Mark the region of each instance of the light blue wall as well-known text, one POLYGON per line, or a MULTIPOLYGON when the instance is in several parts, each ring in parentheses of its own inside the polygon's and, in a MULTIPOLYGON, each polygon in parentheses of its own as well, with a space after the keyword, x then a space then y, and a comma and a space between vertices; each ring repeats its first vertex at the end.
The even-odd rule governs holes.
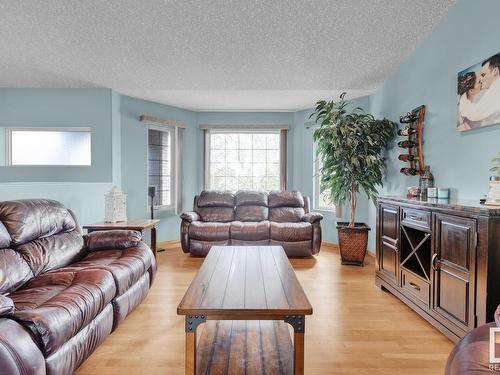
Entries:
MULTIPOLYGON (((91 166, 51 167, 42 166, 34 167, 6 167, 4 162, 0 169, 0 182, 57 182, 62 181, 85 182, 112 182, 112 155, 111 144, 112 130, 111 123, 112 119, 111 110, 112 91, 108 89, 4 89, 0 89, 0 128, 17 127, 90 127, 92 131, 92 157, 91 166)), ((0 139, 0 154, 5 155, 5 140, 0 139)))
MULTIPOLYGON (((183 131, 182 174, 182 200, 183 210, 191 210, 194 195, 199 192, 201 184, 197 170, 198 166, 197 162, 201 154, 198 131, 196 125, 196 113, 191 111, 133 98, 122 95, 120 104, 121 122, 121 165, 122 187, 127 194, 127 214, 129 218, 149 218, 150 214, 149 208, 147 164, 147 125, 139 121, 139 116, 143 114, 181 121, 189 127, 183 131)), ((180 220, 174 211, 155 211, 155 217, 162 220, 158 228, 158 241, 179 239, 180 220)))
MULTIPOLYGON (((89 223, 104 219, 104 195, 117 181, 113 181, 112 166, 112 137, 111 90, 107 89, 0 89, 0 127, 42 126, 57 127, 66 127, 83 126, 92 128, 92 167, 0 167, 0 200, 31 198, 48 198, 58 200, 75 211, 81 223, 89 223)), ((5 155, 5 140, 0 136, 0 154, 5 155)))
MULTIPOLYGON (((414 51, 370 98, 370 111, 376 116, 385 116, 396 121, 400 115, 422 104, 427 106, 424 131, 424 155, 426 163, 431 166, 437 186, 452 188, 455 197, 478 200, 487 192, 490 162, 495 153, 500 151, 500 124, 466 132, 459 132, 455 130, 457 107, 457 73, 465 68, 475 64, 500 51, 500 41, 498 29, 498 16, 500 12, 500 0, 480 0, 470 1, 460 0, 430 35, 414 51)), ((380 193, 404 195, 407 187, 418 184, 418 177, 407 177, 398 172, 403 164, 397 160, 398 148, 392 148, 389 157, 390 163, 385 187, 380 193)), ((370 205, 369 214, 369 222, 374 228, 375 222, 375 209, 370 205)), ((370 239, 370 248, 374 250, 374 232, 370 239)))

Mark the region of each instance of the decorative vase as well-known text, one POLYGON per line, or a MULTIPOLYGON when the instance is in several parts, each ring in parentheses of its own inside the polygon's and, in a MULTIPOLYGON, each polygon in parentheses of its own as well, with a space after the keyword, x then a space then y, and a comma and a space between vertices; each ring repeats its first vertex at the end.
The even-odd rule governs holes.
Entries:
POLYGON ((355 223, 355 227, 349 227, 347 222, 338 222, 337 225, 341 258, 341 263, 344 265, 350 265, 363 266, 366 254, 368 241, 368 232, 370 231, 370 227, 364 223, 355 223))
POLYGON ((104 221, 108 223, 113 223, 125 221, 127 220, 126 213, 126 194, 121 191, 118 187, 114 186, 105 196, 105 216, 104 221))
POLYGON ((500 179, 495 179, 498 177, 494 177, 490 178, 490 185, 489 183, 490 188, 487 197, 485 204, 490 205, 500 206, 500 179))

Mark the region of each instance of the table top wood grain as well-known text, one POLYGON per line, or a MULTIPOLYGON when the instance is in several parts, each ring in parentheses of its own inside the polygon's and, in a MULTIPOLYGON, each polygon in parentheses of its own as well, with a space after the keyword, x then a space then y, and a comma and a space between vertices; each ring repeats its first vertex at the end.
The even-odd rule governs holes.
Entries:
POLYGON ((203 314, 218 319, 236 318, 241 319, 255 319, 261 316, 265 319, 279 318, 285 315, 312 315, 312 307, 299 282, 284 251, 281 246, 213 246, 185 294, 177 309, 179 315, 203 314))
POLYGON ((143 230, 151 228, 157 225, 161 221, 158 219, 133 219, 121 222, 111 223, 101 222, 92 224, 88 224, 83 226, 84 229, 99 230, 121 229, 130 230, 143 230))

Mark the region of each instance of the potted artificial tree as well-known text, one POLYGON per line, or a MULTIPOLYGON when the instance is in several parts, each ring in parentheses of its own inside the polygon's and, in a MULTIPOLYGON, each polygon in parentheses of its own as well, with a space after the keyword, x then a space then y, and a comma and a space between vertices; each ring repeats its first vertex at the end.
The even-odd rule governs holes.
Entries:
POLYGON ((309 117, 315 117, 315 121, 320 127, 316 129, 313 136, 317 146, 317 156, 321 161, 321 190, 328 192, 330 200, 336 204, 346 201, 350 201, 350 221, 337 223, 342 264, 363 265, 367 247, 369 227, 364 223, 355 222, 358 194, 361 188, 371 200, 375 201, 377 194, 377 187, 382 185, 383 172, 385 171, 385 162, 383 151, 394 136, 397 124, 386 119, 378 120, 358 107, 348 111, 349 102, 345 100, 345 92, 340 97, 340 101, 336 103, 332 101, 318 101, 314 113, 309 117))

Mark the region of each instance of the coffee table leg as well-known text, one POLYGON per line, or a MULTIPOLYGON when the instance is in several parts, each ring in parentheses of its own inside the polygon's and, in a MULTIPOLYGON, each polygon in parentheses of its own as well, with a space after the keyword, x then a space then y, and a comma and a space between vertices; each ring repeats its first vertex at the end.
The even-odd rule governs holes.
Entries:
POLYGON ((286 316, 284 321, 292 326, 294 330, 294 375, 304 375, 304 356, 305 336, 304 338, 305 330, 305 316, 295 315, 293 316, 286 316))
POLYGON ((295 332, 294 335, 294 375, 304 375, 304 333, 295 332))
POLYGON ((197 347, 196 338, 196 332, 186 332, 186 339, 185 362, 185 375, 196 375, 196 345, 197 347))
POLYGON ((187 315, 185 318, 186 347, 185 350, 185 375, 196 375, 196 354, 197 344, 196 335, 197 327, 206 321, 206 316, 202 315, 187 315))

